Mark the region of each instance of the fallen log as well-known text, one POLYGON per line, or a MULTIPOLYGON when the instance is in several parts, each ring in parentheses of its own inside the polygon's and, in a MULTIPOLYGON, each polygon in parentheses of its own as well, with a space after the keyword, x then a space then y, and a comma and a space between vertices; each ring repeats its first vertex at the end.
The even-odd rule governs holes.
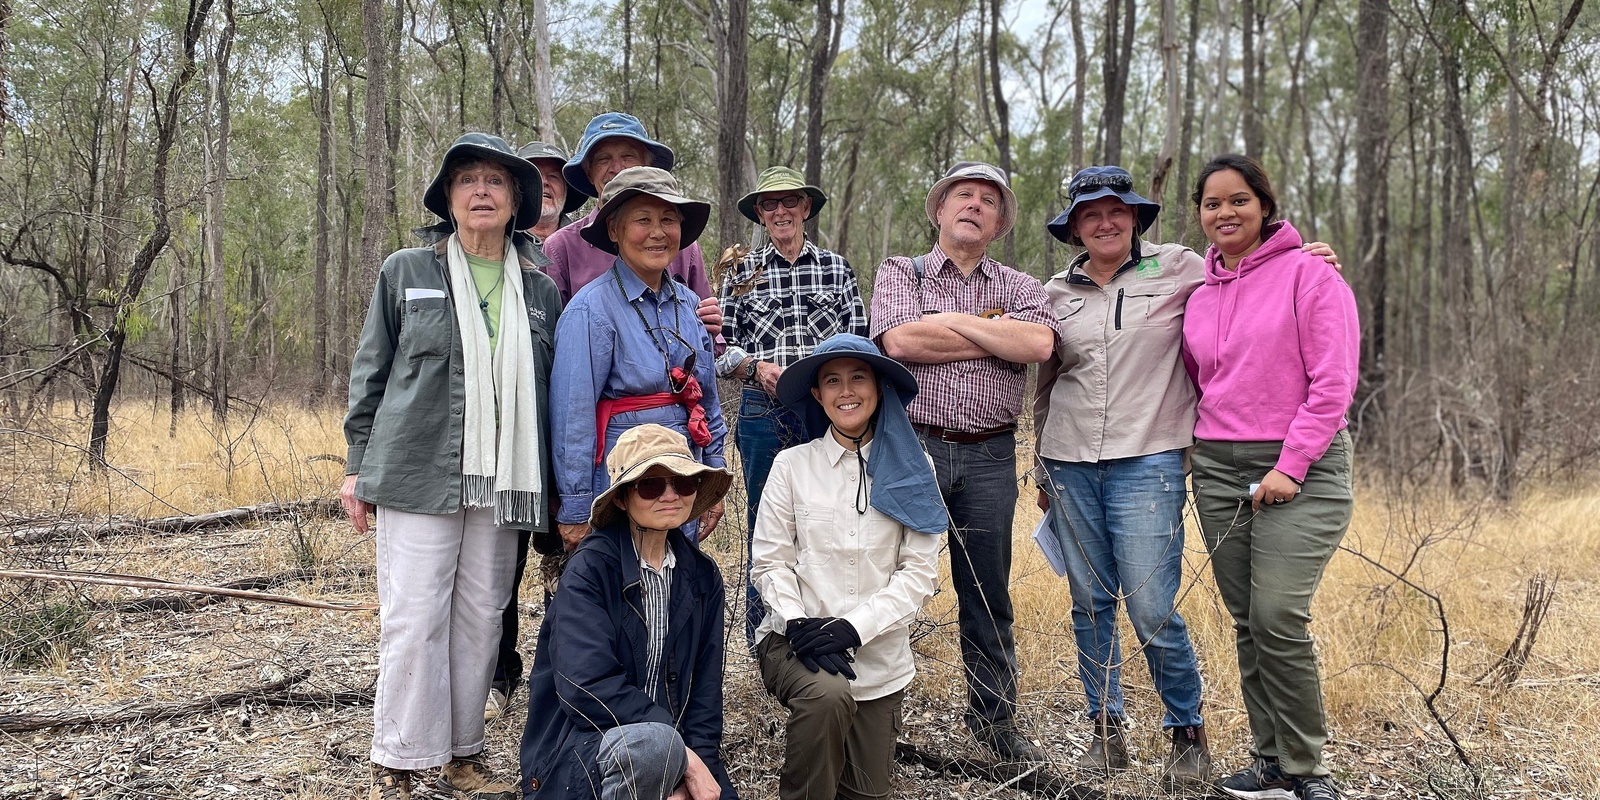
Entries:
POLYGON ((318 498, 310 500, 280 502, 240 507, 197 515, 175 516, 144 520, 112 520, 99 522, 84 520, 61 520, 55 523, 14 530, 0 536, 0 543, 21 544, 37 544, 57 539, 82 535, 94 538, 143 533, 176 534, 205 529, 298 517, 323 518, 338 518, 345 515, 337 498, 318 498))
POLYGON ((81 711, 66 711, 49 714, 12 714, 0 715, 0 732, 15 734, 56 728, 95 725, 113 725, 161 720, 219 709, 237 704, 242 701, 262 700, 285 694, 289 689, 309 676, 310 670, 301 670, 277 681, 247 689, 213 695, 190 701, 138 704, 112 709, 81 711))
MULTIPOLYGON (((191 596, 168 594, 143 598, 109 606, 110 610, 122 613, 144 613, 165 611, 176 612, 196 611, 224 601, 228 595, 207 593, 191 596)), ((234 590, 257 591, 275 588, 285 584, 318 578, 322 573, 318 569, 300 568, 272 575, 247 577, 221 584, 216 588, 234 590)), ((373 575, 373 569, 367 569, 348 571, 356 577, 373 575)))
POLYGON ((379 606, 375 603, 336 603, 254 591, 213 586, 182 584, 146 577, 66 570, 0 570, 0 579, 65 582, 216 595, 247 600, 328 610, 347 611, 375 611, 379 606))

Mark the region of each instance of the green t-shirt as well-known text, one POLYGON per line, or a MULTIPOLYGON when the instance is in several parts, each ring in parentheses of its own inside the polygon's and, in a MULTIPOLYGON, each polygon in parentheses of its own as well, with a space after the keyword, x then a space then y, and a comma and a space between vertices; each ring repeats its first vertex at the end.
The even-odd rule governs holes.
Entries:
POLYGON ((468 254, 467 259, 483 310, 492 354, 496 345, 500 313, 503 278, 503 266, 502 262, 482 258, 468 254))

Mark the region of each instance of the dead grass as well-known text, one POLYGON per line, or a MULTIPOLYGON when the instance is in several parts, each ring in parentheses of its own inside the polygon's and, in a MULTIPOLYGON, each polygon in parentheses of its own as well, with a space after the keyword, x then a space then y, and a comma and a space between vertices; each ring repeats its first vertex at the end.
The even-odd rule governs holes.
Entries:
MULTIPOLYGON (((1438 706, 1487 779, 1480 796, 1600 797, 1600 760, 1585 746, 1600 722, 1600 546, 1600 487, 1537 490, 1509 509, 1425 492, 1401 495, 1365 484, 1347 545, 1441 597, 1451 631, 1450 672, 1438 706), (1518 686, 1501 692, 1471 685, 1505 649, 1518 625, 1526 578, 1540 572, 1559 576, 1556 602, 1518 686)), ((109 452, 116 472, 95 476, 82 463, 83 427, 64 415, 25 434, 0 431, 0 507, 10 518, 148 516, 203 512, 242 504, 332 495, 342 472, 343 447, 338 414, 274 407, 254 416, 239 412, 221 429, 204 412, 183 419, 177 437, 168 437, 166 413, 151 405, 120 408, 109 452)), ((49 594, 91 607, 87 645, 58 652, 43 664, 0 672, 0 714, 193 698, 261 683, 292 668, 310 667, 314 689, 360 689, 375 676, 376 616, 227 602, 193 613, 117 614, 105 605, 135 596, 124 589, 55 587, 49 594)), ((0 738, 0 797, 353 797, 364 784, 370 708, 268 708, 245 705, 186 720, 0 738)), ((1350 553, 1338 554, 1317 598, 1315 627, 1334 735, 1329 760, 1356 797, 1468 797, 1448 745, 1412 683, 1430 692, 1437 681, 1442 636, 1427 598, 1350 553)), ((183 536, 140 536, 0 550, 0 564, 58 566, 216 583, 300 566, 309 540, 318 576, 280 591, 321 599, 372 600, 372 542, 336 520, 183 536)), ((1025 723, 1066 769, 1086 737, 1065 582, 1051 574, 1027 537, 1039 515, 1026 486, 1017 513, 1013 582, 1025 723)), ((1227 614, 1216 595, 1199 537, 1190 536, 1182 608, 1201 659, 1209 724, 1222 766, 1242 760, 1247 739, 1227 614)), ((979 755, 962 729, 963 687, 948 572, 920 624, 918 678, 907 706, 907 738, 945 753, 979 755)), ((782 711, 761 691, 754 665, 729 631, 727 751, 746 796, 771 795, 781 744, 782 711)), ((1138 796, 1158 796, 1160 708, 1141 658, 1124 668, 1138 769, 1105 787, 1138 796)), ((902 767, 897 797, 979 797, 996 787, 939 777, 902 767)), ((524 708, 520 696, 510 715, 490 727, 496 766, 512 771, 524 708)), ((737 620, 743 544, 725 530, 710 548, 724 565, 737 620)), ((0 615, 39 598, 41 588, 0 585, 0 615)), ((525 589, 524 652, 530 652, 537 627, 537 588, 525 589)), ((742 520, 737 490, 727 518, 742 520)))

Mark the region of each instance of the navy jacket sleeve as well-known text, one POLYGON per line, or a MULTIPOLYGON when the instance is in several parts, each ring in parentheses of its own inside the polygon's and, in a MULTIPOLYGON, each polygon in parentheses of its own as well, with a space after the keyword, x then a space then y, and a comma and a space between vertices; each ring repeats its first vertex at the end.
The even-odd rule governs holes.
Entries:
POLYGON ((704 640, 691 673, 694 680, 687 697, 681 729, 686 744, 698 754, 722 787, 722 800, 736 800, 737 794, 720 756, 723 721, 723 686, 721 681, 724 653, 724 616, 725 590, 719 574, 712 573, 713 588, 704 605, 705 618, 700 626, 704 640))
POLYGON ((605 574, 617 572, 606 568, 604 556, 589 548, 582 548, 575 554, 561 577, 561 585, 550 607, 551 648, 555 688, 563 708, 578 730, 605 731, 620 725, 651 721, 674 726, 672 715, 631 682, 618 656, 625 634, 618 623, 618 613, 630 613, 626 605, 606 600, 620 591, 615 579, 608 582, 605 574))

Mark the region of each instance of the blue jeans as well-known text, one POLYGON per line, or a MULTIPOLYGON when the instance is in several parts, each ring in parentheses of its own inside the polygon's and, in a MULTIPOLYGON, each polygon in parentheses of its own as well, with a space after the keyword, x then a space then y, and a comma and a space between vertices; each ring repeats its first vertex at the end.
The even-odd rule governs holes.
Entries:
POLYGON ((957 444, 919 434, 923 446, 932 458, 939 487, 952 519, 949 540, 952 582, 957 598, 960 640, 969 704, 964 721, 978 735, 1014 726, 1017 671, 1013 627, 1014 613, 1008 586, 1012 557, 1012 530, 1018 493, 1014 434, 1006 434, 978 443, 957 444))
POLYGON ((1115 615, 1119 600, 1124 605, 1151 672, 1153 683, 1166 709, 1163 727, 1200 725, 1201 681, 1185 622, 1173 607, 1181 579, 1186 488, 1181 449, 1149 455, 1095 462, 1064 462, 1041 457, 1050 477, 1051 513, 1067 564, 1079 674, 1087 693, 1089 717, 1125 717, 1120 674, 1122 659, 1115 615))
POLYGON ((658 722, 646 722, 619 726, 606 731, 601 740, 598 752, 598 764, 602 777, 600 800, 665 800, 682 780, 687 768, 687 755, 684 741, 674 727, 658 722))
POLYGON ((752 565, 750 558, 753 533, 761 495, 775 457, 780 450, 804 443, 804 430, 800 419, 774 398, 759 389, 744 388, 741 397, 735 440, 740 457, 747 498, 747 517, 746 540, 747 565, 744 571, 747 604, 745 633, 748 647, 754 652, 756 630, 764 616, 764 605, 749 576, 752 565))

